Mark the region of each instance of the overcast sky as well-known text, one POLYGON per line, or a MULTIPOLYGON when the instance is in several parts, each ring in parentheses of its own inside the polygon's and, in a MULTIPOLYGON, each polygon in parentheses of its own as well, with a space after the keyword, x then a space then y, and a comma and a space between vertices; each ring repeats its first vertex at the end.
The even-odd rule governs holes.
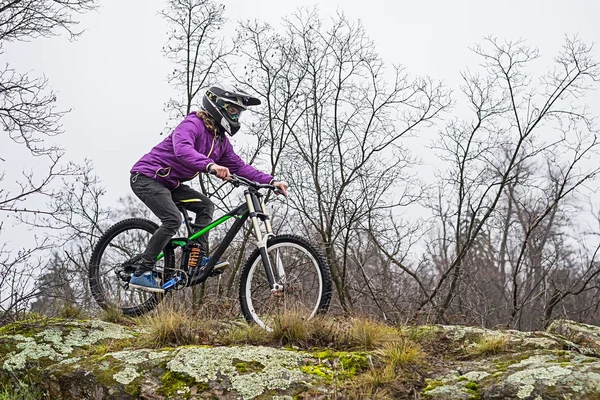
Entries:
MULTIPOLYGON (((17 69, 47 76, 53 89, 57 92, 59 107, 73 109, 63 120, 65 132, 57 141, 68 150, 68 158, 74 160, 91 159, 108 192, 107 201, 112 202, 121 195, 129 194, 128 171, 135 161, 163 138, 159 134, 165 125, 164 104, 173 93, 166 79, 172 68, 162 55, 161 48, 166 40, 166 23, 157 15, 167 2, 159 0, 103 0, 99 11, 82 16, 80 26, 87 31, 73 44, 64 38, 42 39, 27 43, 14 43, 7 47, 4 57, 17 69)), ((352 19, 361 19, 377 50, 387 62, 404 64, 410 73, 441 79, 456 89, 459 83, 459 73, 475 60, 468 48, 489 34, 504 39, 526 39, 530 45, 538 47, 543 58, 539 66, 549 65, 563 42, 564 34, 577 35, 587 42, 598 41, 600 37, 600 0, 477 1, 471 0, 402 1, 398 0, 343 1, 275 0, 223 1, 229 21, 226 32, 232 33, 238 19, 260 19, 278 25, 281 18, 301 6, 318 6, 322 18, 341 10, 352 19)), ((22 167, 15 154, 2 154, 7 160, 7 179, 19 173, 22 167)), ((600 96, 597 92, 589 100, 600 115, 600 96)), ((596 59, 600 59, 600 46, 595 48, 596 59)))

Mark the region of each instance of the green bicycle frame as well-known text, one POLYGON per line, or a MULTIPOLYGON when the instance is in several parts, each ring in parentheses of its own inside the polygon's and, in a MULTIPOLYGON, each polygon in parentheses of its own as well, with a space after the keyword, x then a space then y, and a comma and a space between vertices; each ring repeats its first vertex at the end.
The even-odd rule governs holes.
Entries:
MULTIPOLYGON (((200 283, 207 279, 214 267, 215 263, 219 260, 243 226, 247 219, 251 219, 253 228, 261 258, 264 266, 266 275, 272 289, 276 290, 281 287, 276 282, 267 252, 267 242, 270 237, 274 236, 271 223, 268 215, 265 211, 265 207, 264 196, 255 188, 249 187, 244 193, 246 201, 231 211, 212 222, 206 227, 193 234, 193 227, 188 218, 187 210, 181 206, 179 207, 183 214, 189 237, 187 238, 173 238, 168 244, 175 247, 184 247, 191 241, 203 235, 231 218, 235 218, 235 221, 226 234, 212 255, 210 260, 203 271, 190 279, 189 286, 200 283), (263 235, 259 225, 259 220, 263 222, 266 228, 266 234, 263 235)), ((156 260, 164 259, 164 253, 160 253, 156 260)))
MULTIPOLYGON (((185 246, 188 242, 196 239, 205 234, 214 228, 220 225, 235 216, 227 214, 220 218, 210 223, 208 226, 193 234, 188 238, 175 238, 171 239, 169 243, 176 246, 181 247, 185 246)), ((162 252, 157 256, 156 261, 160 260, 165 257, 163 252, 162 252)), ((184 213, 185 218, 187 219, 187 213, 184 213)))

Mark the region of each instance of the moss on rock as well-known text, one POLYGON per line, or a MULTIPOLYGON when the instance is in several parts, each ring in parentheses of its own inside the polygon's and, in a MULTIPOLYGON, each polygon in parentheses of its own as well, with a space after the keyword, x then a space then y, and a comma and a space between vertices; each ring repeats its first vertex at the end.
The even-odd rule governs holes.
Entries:
POLYGON ((323 366, 332 371, 335 377, 343 379, 353 378, 358 374, 367 370, 369 366, 368 353, 360 351, 356 352, 342 351, 336 351, 329 349, 315 352, 313 352, 312 356, 319 361, 319 365, 323 366))
POLYGON ((232 389, 238 393, 245 399, 253 398, 261 394, 266 390, 285 389, 294 383, 311 381, 310 375, 303 373, 299 368, 302 364, 303 354, 289 351, 257 346, 249 346, 245 347, 218 347, 214 348, 188 347, 177 350, 167 365, 167 370, 188 375, 198 382, 208 382, 220 379, 226 379, 230 384, 232 389), (265 367, 261 371, 240 374, 235 365, 242 361, 259 363, 265 367))
POLYGON ((205 382, 196 383, 195 379, 186 374, 183 374, 171 371, 167 371, 161 378, 162 386, 158 389, 158 393, 169 398, 177 396, 185 398, 190 398, 191 394, 191 388, 195 386, 197 394, 203 392, 209 389, 209 384, 205 382))
POLYGON ((261 372, 266 367, 258 361, 251 361, 247 362, 234 358, 232 362, 239 374, 243 374, 255 372, 261 372))

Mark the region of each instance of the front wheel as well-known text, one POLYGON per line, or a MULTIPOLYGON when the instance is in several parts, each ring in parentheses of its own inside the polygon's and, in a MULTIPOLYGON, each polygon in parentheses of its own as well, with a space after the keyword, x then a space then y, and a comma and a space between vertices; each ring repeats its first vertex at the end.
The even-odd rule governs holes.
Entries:
POLYGON ((246 320, 251 323, 256 323, 267 330, 272 330, 273 324, 278 315, 288 312, 297 313, 308 319, 327 311, 332 293, 332 286, 330 270, 321 252, 310 243, 301 237, 290 235, 283 235, 270 238, 267 243, 267 252, 275 279, 275 283, 281 286, 279 290, 272 290, 263 265, 259 249, 255 250, 248 259, 242 271, 240 279, 239 294, 242 312, 246 320))

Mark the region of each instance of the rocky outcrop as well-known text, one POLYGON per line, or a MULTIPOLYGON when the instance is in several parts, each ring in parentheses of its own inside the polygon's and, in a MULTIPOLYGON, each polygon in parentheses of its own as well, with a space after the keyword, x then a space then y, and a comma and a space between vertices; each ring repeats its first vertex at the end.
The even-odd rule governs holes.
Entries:
POLYGON ((304 395, 326 397, 328 389, 324 379, 314 372, 314 366, 324 362, 305 352, 259 346, 237 346, 227 347, 193 346, 159 349, 132 349, 140 332, 119 325, 98 321, 47 321, 43 324, 23 322, 0 328, 0 383, 15 386, 22 383, 39 388, 41 393, 52 399, 175 399, 208 398, 239 399, 270 398, 304 395))
MULTIPOLYGON (((42 323, 25 321, 0 328, 0 383, 5 387, 25 384, 39 391, 41 397, 53 399, 263 399, 369 398, 376 392, 379 398, 400 398, 399 392, 410 398, 449 400, 456 399, 600 399, 600 328, 567 321, 556 321, 544 332, 498 331, 472 327, 448 326, 427 326, 403 328, 397 331, 398 337, 415 342, 427 353, 427 362, 419 364, 420 371, 415 375, 416 366, 404 366, 405 370, 397 369, 394 385, 407 384, 408 390, 386 391, 381 379, 377 391, 361 392, 362 376, 385 370, 379 349, 371 351, 304 350, 263 346, 190 346, 156 349, 139 348, 138 338, 143 333, 136 329, 100 321, 46 320, 42 323), (408 369, 412 379, 403 381, 408 369)), ((378 381, 371 377, 368 382, 378 381)))
POLYGON ((421 390, 421 398, 442 400, 463 399, 518 399, 525 400, 566 399, 579 400, 600 398, 600 362, 598 349, 600 328, 564 320, 553 323, 546 332, 495 331, 470 327, 449 326, 435 327, 441 341, 446 343, 452 350, 445 353, 451 357, 445 362, 446 368, 431 374, 426 381, 426 387, 421 390))

